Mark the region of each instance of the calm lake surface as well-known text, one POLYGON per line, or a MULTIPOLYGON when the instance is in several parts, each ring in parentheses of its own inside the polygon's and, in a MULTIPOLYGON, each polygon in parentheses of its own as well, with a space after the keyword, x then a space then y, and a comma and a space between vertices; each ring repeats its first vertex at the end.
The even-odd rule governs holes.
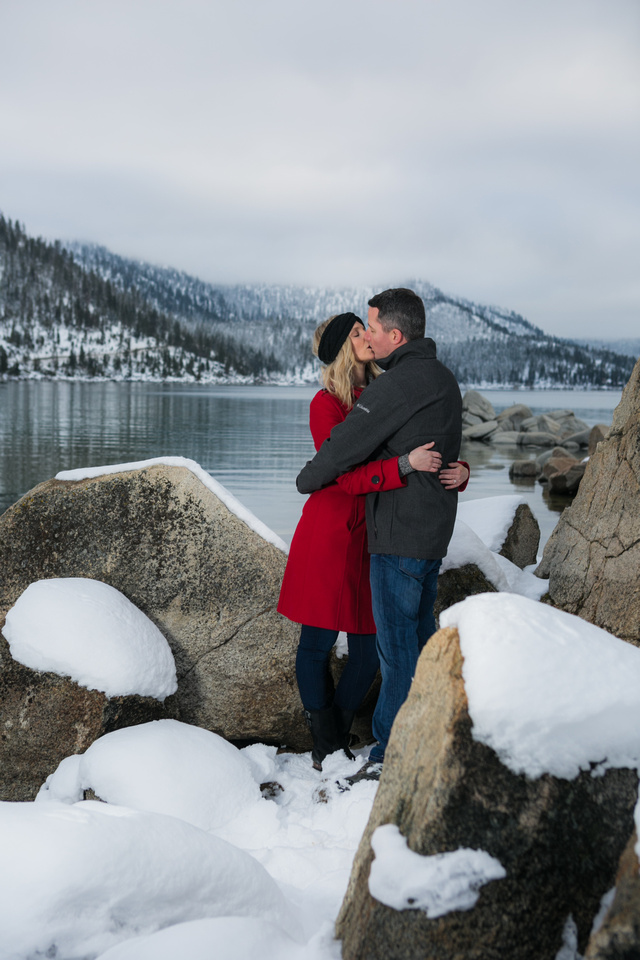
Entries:
MULTIPOLYGON (((24 382, 0 383, 0 513, 36 485, 64 469, 135 461, 161 456, 183 456, 196 461, 284 539, 289 542, 305 501, 294 488, 297 472, 314 453, 308 426, 308 404, 318 387, 256 387, 137 383, 24 382)), ((539 483, 511 483, 507 469, 514 458, 533 457, 539 452, 467 441, 460 456, 472 465, 472 480, 462 500, 516 493, 525 496, 540 524, 544 542, 548 538, 566 501, 562 498, 550 502, 539 483)), ((609 423, 622 392, 580 391, 482 391, 498 412, 516 402, 528 405, 535 414, 558 408, 571 409, 588 424, 609 423)))

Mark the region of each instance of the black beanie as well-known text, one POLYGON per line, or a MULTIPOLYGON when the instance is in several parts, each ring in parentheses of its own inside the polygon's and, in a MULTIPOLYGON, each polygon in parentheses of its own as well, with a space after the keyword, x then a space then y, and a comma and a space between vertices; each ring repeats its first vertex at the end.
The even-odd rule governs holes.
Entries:
POLYGON ((325 364, 330 364, 335 360, 356 321, 364 327, 363 320, 353 313, 349 312, 335 316, 326 327, 321 337, 318 347, 318 357, 325 364))

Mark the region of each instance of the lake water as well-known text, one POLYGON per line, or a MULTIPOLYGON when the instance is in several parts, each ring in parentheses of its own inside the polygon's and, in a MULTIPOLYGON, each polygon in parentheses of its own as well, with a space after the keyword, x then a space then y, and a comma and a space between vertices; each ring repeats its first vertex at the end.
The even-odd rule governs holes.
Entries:
MULTIPOLYGON (((318 387, 217 387, 179 384, 44 382, 0 382, 0 513, 38 483, 65 469, 141 460, 161 456, 184 456, 198 462, 288 543, 305 502, 295 489, 296 474, 314 452, 308 427, 308 405, 318 387)), ((517 448, 466 442, 460 455, 472 466, 472 480, 462 500, 516 493, 525 496, 540 524, 544 542, 548 538, 566 501, 562 497, 550 502, 539 483, 511 483, 507 470, 513 459, 536 455, 517 448)), ((514 403, 526 403, 535 413, 569 407, 588 424, 609 423, 622 393, 593 391, 486 391, 482 391, 498 412, 514 403)))

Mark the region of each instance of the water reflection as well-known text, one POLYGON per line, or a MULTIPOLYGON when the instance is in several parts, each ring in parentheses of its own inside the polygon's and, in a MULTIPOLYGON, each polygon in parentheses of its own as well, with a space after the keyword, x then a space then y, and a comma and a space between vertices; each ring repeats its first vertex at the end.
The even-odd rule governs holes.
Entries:
MULTIPOLYGON (((290 539, 305 501, 295 489, 295 478, 301 466, 314 454, 308 427, 308 406, 316 387, 206 387, 178 384, 25 382, 0 383, 0 512, 37 484, 54 476, 59 470, 110 463, 121 463, 161 456, 183 456, 196 460, 283 538, 290 539)), ((546 540, 566 502, 565 498, 545 498, 541 484, 509 480, 508 470, 512 460, 536 454, 519 448, 466 442, 460 455, 472 465, 472 481, 463 500, 521 492, 536 514, 546 540)), ((589 423, 608 422, 620 395, 591 392, 551 391, 547 393, 485 391, 498 412, 515 402, 526 402, 536 413, 556 408, 570 408, 589 423)))

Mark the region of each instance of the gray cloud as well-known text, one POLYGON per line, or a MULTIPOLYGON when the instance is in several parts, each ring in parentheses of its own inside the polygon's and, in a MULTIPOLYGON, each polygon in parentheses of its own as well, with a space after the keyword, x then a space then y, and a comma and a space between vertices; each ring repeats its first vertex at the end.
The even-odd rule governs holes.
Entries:
POLYGON ((112 0, 108 6, 76 0, 5 2, 0 6, 0 186, 0 210, 46 236, 94 240, 124 254, 176 266, 212 281, 283 281, 325 284, 376 283, 418 275, 456 294, 516 309, 550 332, 568 336, 636 336, 638 329, 640 94, 639 41, 640 9, 634 0, 547 0, 519 5, 507 0, 332 0, 316 6, 295 0, 112 0))

